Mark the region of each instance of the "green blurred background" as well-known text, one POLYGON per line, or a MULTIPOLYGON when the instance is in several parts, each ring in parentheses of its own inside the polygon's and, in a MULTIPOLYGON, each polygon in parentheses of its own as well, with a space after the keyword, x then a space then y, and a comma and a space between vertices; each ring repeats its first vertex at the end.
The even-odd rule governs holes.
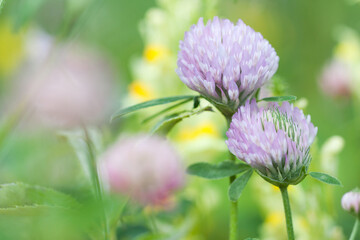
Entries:
MULTIPOLYGON (((335 223, 341 226, 345 235, 349 236, 354 219, 340 208, 340 199, 344 193, 360 185, 360 110, 360 97, 354 96, 347 98, 330 98, 320 90, 318 80, 324 64, 332 58, 339 39, 337 29, 345 25, 360 34, 360 3, 355 1, 325 0, 305 0, 299 1, 277 0, 270 1, 262 0, 219 0, 216 4, 214 10, 206 13, 205 20, 209 20, 211 13, 235 21, 240 18, 247 24, 263 35, 272 44, 280 58, 279 68, 277 74, 287 85, 286 93, 307 99, 308 103, 306 113, 311 114, 313 123, 319 128, 317 144, 321 146, 331 135, 340 135, 345 141, 345 146, 338 158, 338 176, 344 187, 334 188, 333 200, 336 207, 335 223)), ((0 64, 4 65, 0 73, 0 99, 5 99, 12 87, 11 81, 17 70, 17 62, 21 62, 21 50, 26 42, 26 32, 35 26, 61 42, 74 41, 81 42, 98 50, 108 57, 116 70, 116 87, 118 106, 131 103, 123 100, 127 98, 130 84, 136 79, 132 64, 136 58, 142 58, 147 45, 139 26, 149 10, 160 6, 157 1, 151 0, 84 0, 80 1, 52 0, 8 0, 4 5, 0 17, 0 64), (7 32, 5 24, 11 25, 11 33, 7 32)), ((85 181, 75 157, 71 149, 64 140, 47 132, 26 132, 16 129, 4 143, 0 152, 0 183, 6 183, 19 181, 53 187, 69 193, 84 189, 85 181)), ((211 208, 199 211, 198 215, 199 225, 196 231, 206 239, 225 239, 227 232, 227 219, 228 203, 226 194, 227 180, 210 182, 189 177, 189 185, 198 190, 197 194, 191 193, 193 200, 204 198, 201 194, 211 194, 215 191, 219 197, 211 208)), ((266 201, 267 196, 259 194, 253 182, 244 192, 240 201, 239 213, 241 238, 259 236, 259 228, 266 216, 258 210, 259 199, 266 201)), ((110 133, 109 143, 122 131, 135 132, 139 129, 141 116, 140 114, 114 124, 107 129, 110 133)), ((183 35, 182 30, 171 40, 175 50, 183 35)), ((220 151, 213 155, 209 161, 219 161, 227 154, 220 151)), ((1 229, 5 228, 7 219, 1 221, 1 229)), ((304 181, 305 188, 314 180, 304 181)), ((1 115, 2 120, 6 119, 6 110, 1 115)), ((170 96, 164 91, 160 97, 170 96)), ((175 85, 182 85, 177 78, 175 85)), ((196 158, 187 162, 196 162, 196 158)), ((147 131, 146 126, 140 131, 147 131)), ((197 17, 202 15, 200 10, 197 17)), ((164 34, 163 39, 169 38, 164 34)), ((194 16, 193 23, 197 21, 194 16)), ((183 28, 188 29, 190 25, 183 28)))

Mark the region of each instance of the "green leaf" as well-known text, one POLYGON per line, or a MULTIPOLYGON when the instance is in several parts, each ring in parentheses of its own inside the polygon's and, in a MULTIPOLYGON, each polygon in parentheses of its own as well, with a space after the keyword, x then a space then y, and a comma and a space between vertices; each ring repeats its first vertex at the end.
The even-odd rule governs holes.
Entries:
POLYGON ((324 173, 316 172, 310 172, 309 175, 314 178, 320 181, 328 184, 342 186, 341 182, 336 178, 324 173))
POLYGON ((235 163, 232 161, 225 161, 218 164, 214 164, 204 163, 202 162, 191 165, 187 168, 187 172, 188 174, 208 179, 219 179, 236 175, 245 171, 249 169, 250 167, 249 165, 242 163, 235 163))
POLYGON ((14 18, 14 28, 16 32, 32 19, 41 7, 45 1, 46 0, 30 0, 32 1, 26 0, 21 0, 17 2, 17 4, 12 5, 13 7, 12 12, 14 18))
POLYGON ((239 198, 242 192, 251 176, 253 172, 252 168, 237 178, 235 180, 230 186, 228 192, 229 199, 234 202, 236 202, 239 198))
POLYGON ((212 111, 212 108, 210 106, 200 109, 196 109, 189 111, 179 113, 175 113, 165 117, 157 123, 154 127, 151 132, 154 134, 159 134, 166 135, 175 125, 181 121, 186 118, 188 118, 194 115, 199 114, 205 111, 212 111))
POLYGON ((193 108, 197 108, 200 104, 200 96, 196 97, 195 97, 193 101, 193 108))
POLYGON ((297 99, 297 97, 295 96, 277 96, 273 97, 269 97, 258 100, 261 101, 272 102, 276 102, 293 101, 297 99))
POLYGON ((42 187, 38 186, 29 185, 24 183, 12 183, 8 184, 0 184, 0 214, 5 215, 29 215, 40 214, 49 210, 60 210, 69 209, 67 210, 78 208, 80 205, 75 199, 68 195, 49 188, 42 187))
POLYGON ((186 95, 182 95, 184 96, 179 96, 169 97, 157 99, 152 100, 140 103, 123 109, 118 110, 115 114, 112 115, 111 120, 111 121, 122 116, 133 112, 142 109, 154 106, 166 104, 177 101, 182 100, 188 99, 192 99, 196 96, 186 95))
MULTIPOLYGON (((144 123, 145 123, 165 113, 171 110, 188 102, 192 100, 193 99, 187 99, 183 101, 182 101, 179 103, 173 105, 158 112, 150 116, 142 121, 144 123)), ((194 99, 197 98, 196 96, 194 99)))

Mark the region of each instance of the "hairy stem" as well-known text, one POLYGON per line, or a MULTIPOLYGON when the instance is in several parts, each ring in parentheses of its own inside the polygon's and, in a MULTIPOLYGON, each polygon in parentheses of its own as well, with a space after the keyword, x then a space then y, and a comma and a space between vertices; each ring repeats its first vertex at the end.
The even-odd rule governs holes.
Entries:
POLYGON ((295 239, 294 235, 294 231, 293 227, 291 210, 290 205, 289 197, 288 195, 287 186, 285 187, 280 187, 280 189, 282 196, 284 208, 286 221, 287 230, 288 236, 288 240, 293 240, 295 239))
POLYGON ((355 240, 356 238, 357 232, 359 228, 359 223, 360 225, 359 220, 359 218, 357 218, 354 226, 350 237, 349 240, 355 240))

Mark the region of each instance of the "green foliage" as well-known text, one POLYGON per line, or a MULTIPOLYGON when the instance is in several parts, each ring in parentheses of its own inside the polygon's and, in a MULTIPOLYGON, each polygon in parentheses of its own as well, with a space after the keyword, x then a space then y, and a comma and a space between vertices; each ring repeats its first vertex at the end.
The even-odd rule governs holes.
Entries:
POLYGON ((161 134, 165 135, 169 133, 174 126, 181 121, 186 118, 188 118, 194 115, 199 114, 206 111, 212 111, 212 107, 204 107, 206 108, 198 109, 194 109, 194 110, 177 113, 175 113, 165 117, 157 123, 154 127, 151 132, 154 134, 161 134))
POLYGON ((13 7, 12 12, 13 10, 14 24, 14 28, 16 31, 18 30, 28 23, 35 15, 43 4, 44 4, 45 0, 30 0, 32 1, 26 0, 18 0, 12 5, 13 7))
MULTIPOLYGON (((178 107, 179 106, 180 106, 192 100, 193 99, 187 99, 185 100, 180 102, 173 105, 158 112, 143 120, 142 122, 145 123, 161 115, 178 107)), ((196 98, 197 100, 197 97, 195 97, 194 100, 194 102, 196 98)))
POLYGON ((181 96, 169 97, 156 99, 140 103, 123 109, 118 110, 115 114, 112 115, 111 120, 121 117, 125 115, 142 109, 159 105, 167 104, 173 102, 181 100, 189 99, 193 100, 195 96, 187 95, 183 95, 181 96))
POLYGON ((0 14, 3 7, 4 3, 5 5, 5 0, 0 0, 0 14))
POLYGON ((188 167, 187 172, 188 174, 208 179, 219 179, 236 175, 250 169, 250 166, 246 164, 242 163, 235 163, 232 161, 224 161, 218 164, 203 163, 196 163, 188 167))
POLYGON ((200 104, 200 97, 198 96, 199 97, 195 97, 193 101, 193 108, 197 108, 200 104))
POLYGON ((276 75, 272 77, 270 84, 270 89, 273 95, 276 96, 282 96, 286 94, 288 87, 288 83, 283 78, 278 75, 276 75))
POLYGON ((81 206, 75 199, 68 195, 57 191, 53 189, 38 186, 34 186, 23 183, 11 183, 9 184, 4 184, 0 185, 0 215, 17 215, 21 216, 26 215, 35 215, 43 213, 49 210, 75 209, 81 206))
POLYGON ((118 228, 116 232, 117 238, 126 240, 127 239, 135 239, 145 234, 150 233, 150 229, 147 226, 138 224, 136 225, 123 225, 118 228))
MULTIPOLYGON (((88 158, 90 157, 89 149, 86 141, 86 137, 84 133, 84 131, 61 131, 63 132, 59 132, 59 135, 66 138, 70 145, 73 149, 81 165, 82 169, 89 180, 91 179, 91 177, 94 173, 93 174, 93 169, 89 162, 88 158)), ((101 133, 94 129, 90 129, 92 130, 88 131, 89 137, 94 148, 95 148, 95 152, 99 152, 101 150, 102 144, 101 133)))
POLYGON ((235 180, 230 186, 228 192, 229 199, 234 202, 235 202, 239 199, 242 192, 251 176, 254 170, 250 169, 243 174, 237 178, 235 180))
POLYGON ((342 186, 341 182, 336 178, 324 173, 316 172, 310 172, 309 175, 314 178, 320 181, 328 184, 342 186))
POLYGON ((295 96, 275 96, 273 97, 269 97, 261 99, 258 101, 274 102, 279 102, 290 101, 294 101, 298 98, 295 96))

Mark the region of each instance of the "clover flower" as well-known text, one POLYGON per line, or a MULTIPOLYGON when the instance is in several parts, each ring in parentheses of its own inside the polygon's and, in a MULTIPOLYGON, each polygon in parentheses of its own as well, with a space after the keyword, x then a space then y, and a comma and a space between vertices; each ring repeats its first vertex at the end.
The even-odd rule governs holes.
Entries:
POLYGON ((210 19, 205 26, 202 18, 185 33, 184 40, 180 42, 180 50, 178 54, 177 68, 177 72, 180 78, 189 88, 200 93, 211 102, 225 115, 230 117, 237 110, 239 106, 244 104, 247 99, 252 97, 257 91, 261 87, 273 76, 277 69, 279 58, 273 48, 263 36, 239 20, 236 25, 227 19, 221 19, 214 17, 212 21, 210 19))
POLYGON ((51 47, 47 47, 35 56, 29 56, 30 61, 21 78, 24 83, 22 86, 23 95, 28 95, 27 101, 29 108, 33 114, 33 119, 37 122, 53 127, 70 128, 78 127, 84 124, 88 125, 101 123, 105 118, 111 106, 112 81, 114 77, 114 73, 108 62, 101 56, 78 45, 61 45, 53 48, 53 54, 47 58, 43 56, 49 55, 51 47))
POLYGON ((323 92, 327 95, 334 98, 339 97, 351 97, 352 90, 352 72, 350 66, 345 62, 339 59, 333 60, 324 67, 321 77, 319 81, 320 86, 323 92))
POLYGON ((276 103, 270 104, 264 108, 259 108, 256 103, 255 98, 251 102, 247 101, 245 105, 240 107, 237 113, 233 116, 231 124, 227 134, 228 139, 226 143, 230 151, 240 159, 253 167, 266 180, 275 185, 279 186, 299 183, 306 175, 307 170, 311 160, 309 149, 317 133, 317 129, 310 121, 310 116, 305 116, 301 110, 286 102, 280 106, 276 103))
POLYGON ((100 164, 100 173, 104 182, 108 187, 110 191, 128 196, 133 200, 143 205, 166 205, 168 199, 174 191, 182 187, 185 180, 185 172, 180 160, 179 156, 169 142, 162 138, 155 136, 140 135, 120 140, 107 150, 101 159, 100 164))
POLYGON ((358 189, 351 191, 344 194, 342 198, 341 202, 343 209, 359 217, 360 219, 360 193, 358 189))

